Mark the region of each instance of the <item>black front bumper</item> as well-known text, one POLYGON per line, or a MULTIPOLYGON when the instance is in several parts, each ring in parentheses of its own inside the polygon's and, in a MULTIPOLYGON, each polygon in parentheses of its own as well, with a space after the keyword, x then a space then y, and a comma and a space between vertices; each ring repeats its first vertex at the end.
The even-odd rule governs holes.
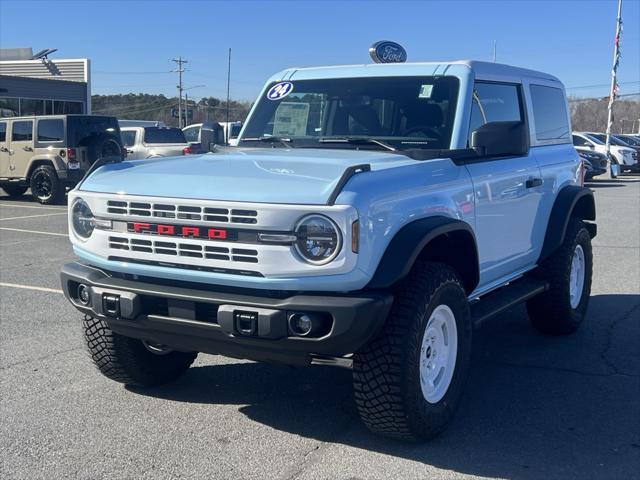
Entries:
POLYGON ((339 357, 355 352, 370 340, 382 328, 394 298, 389 293, 361 292, 347 295, 337 294, 279 294, 260 290, 240 291, 225 291, 223 287, 189 286, 180 283, 170 284, 124 277, 78 263, 70 263, 63 266, 61 273, 61 283, 66 297, 81 312, 105 319, 112 330, 121 335, 167 345, 177 350, 196 351, 262 361, 292 364, 305 364, 316 358, 339 357), (288 322, 289 316, 304 313, 323 321, 324 330, 314 337, 295 336, 288 322), (88 286, 90 293, 90 305, 84 306, 80 301, 78 291, 80 285, 88 286))

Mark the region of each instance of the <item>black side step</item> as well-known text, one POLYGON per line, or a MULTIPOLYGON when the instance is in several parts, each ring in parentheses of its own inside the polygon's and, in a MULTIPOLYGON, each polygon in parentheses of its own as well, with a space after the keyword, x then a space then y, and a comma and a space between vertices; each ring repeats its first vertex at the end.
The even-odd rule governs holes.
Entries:
POLYGON ((479 300, 471 304, 471 312, 473 324, 476 328, 484 321, 534 297, 535 296, 549 289, 549 284, 546 282, 526 277, 518 280, 484 296, 479 300))

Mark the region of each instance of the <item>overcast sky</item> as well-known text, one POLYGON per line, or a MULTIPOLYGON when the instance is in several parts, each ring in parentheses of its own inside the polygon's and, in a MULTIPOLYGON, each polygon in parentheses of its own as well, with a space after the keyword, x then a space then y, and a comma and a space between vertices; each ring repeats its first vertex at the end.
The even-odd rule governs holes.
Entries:
MULTIPOLYGON (((116 1, 52 1, 0 0, 0 48, 31 47, 36 51, 46 48, 59 48, 52 58, 90 58, 92 63, 92 93, 162 93, 168 96, 176 95, 177 74, 169 72, 176 66, 170 60, 181 55, 188 60, 185 86, 206 85, 190 90, 190 97, 226 96, 226 66, 228 47, 232 48, 231 98, 252 100, 270 75, 287 67, 369 63, 368 46, 376 40, 389 39, 404 44, 410 61, 424 61, 466 59, 491 60, 494 39, 497 43, 498 62, 544 71, 559 77, 568 88, 568 93, 580 96, 607 96, 610 79, 617 2, 613 0, 463 1, 278 1, 116 1)), ((640 92, 640 1, 624 0, 623 56, 619 71, 622 94, 640 92)))

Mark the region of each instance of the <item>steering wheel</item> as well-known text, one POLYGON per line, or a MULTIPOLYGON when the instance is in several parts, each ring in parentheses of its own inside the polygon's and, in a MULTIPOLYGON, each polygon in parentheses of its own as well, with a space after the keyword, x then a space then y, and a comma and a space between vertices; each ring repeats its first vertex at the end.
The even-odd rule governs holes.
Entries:
POLYGON ((430 140, 441 141, 442 136, 435 128, 425 125, 419 125, 408 129, 404 132, 404 136, 411 137, 425 137, 430 140))

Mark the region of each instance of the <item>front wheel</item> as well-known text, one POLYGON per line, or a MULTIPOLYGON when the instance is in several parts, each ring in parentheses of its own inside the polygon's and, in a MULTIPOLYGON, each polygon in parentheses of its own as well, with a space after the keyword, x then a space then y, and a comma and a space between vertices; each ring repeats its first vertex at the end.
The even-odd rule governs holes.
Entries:
POLYGON ((467 297, 458 274, 446 265, 435 263, 423 263, 416 268, 397 290, 392 310, 383 330, 374 340, 354 355, 353 372, 355 401, 362 420, 371 431, 390 437, 405 440, 427 440, 444 430, 453 416, 461 395, 470 364, 472 325, 467 297))
POLYGON ((83 323, 85 337, 88 350, 95 365, 104 376, 127 385, 147 387, 169 382, 179 377, 189 368, 197 356, 197 352, 182 352, 174 351, 164 346, 120 335, 113 332, 105 321, 91 316, 85 316, 83 323))
POLYGON ((587 310, 591 289, 593 265, 591 238, 585 225, 580 219, 572 218, 569 222, 563 243, 556 252, 533 272, 536 277, 549 283, 549 289, 544 293, 535 297, 527 302, 527 308, 532 325, 543 334, 554 335, 564 335, 572 333, 577 329, 583 320, 587 310))

